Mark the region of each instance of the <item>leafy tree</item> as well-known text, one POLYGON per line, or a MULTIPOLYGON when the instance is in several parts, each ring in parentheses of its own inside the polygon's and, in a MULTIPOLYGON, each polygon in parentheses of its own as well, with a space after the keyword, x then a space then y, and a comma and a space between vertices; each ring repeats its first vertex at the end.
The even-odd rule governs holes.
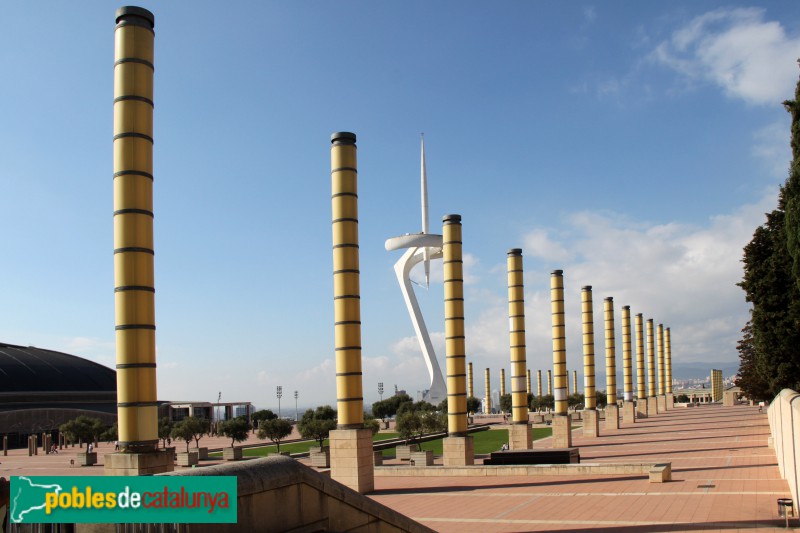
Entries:
POLYGON ((336 429, 336 411, 329 405, 316 407, 316 410, 309 409, 302 415, 301 419, 298 423, 298 429, 302 437, 308 439, 316 439, 322 448, 325 439, 328 437, 330 431, 336 429))
POLYGON ((396 429, 402 438, 411 443, 416 443, 423 433, 424 429, 422 419, 419 412, 411 410, 405 410, 396 416, 396 429))
POLYGON ((530 404, 532 410, 549 409, 554 409, 555 402, 553 395, 544 395, 540 397, 533 397, 530 404))
POLYGON ((372 414, 377 418, 387 418, 396 415, 401 405, 408 403, 413 403, 411 397, 406 394, 396 394, 386 399, 372 404, 372 414))
POLYGON ((596 407, 600 409, 605 408, 607 404, 607 394, 605 390, 596 390, 596 407))
POLYGON ((796 286, 800 289, 800 80, 795 89, 795 100, 783 102, 784 107, 791 115, 791 137, 792 161, 785 187, 786 207, 785 211, 786 221, 786 236, 787 248, 792 260, 792 273, 796 286))
POLYGON ((372 416, 364 412, 364 428, 370 430, 373 435, 377 434, 380 430, 380 425, 378 420, 372 416))
POLYGON ((186 441, 187 453, 189 450, 190 441, 195 439, 196 447, 199 447, 199 442, 202 437, 209 432, 210 426, 207 420, 189 416, 180 421, 173 426, 171 433, 172 439, 180 439, 186 441))
POLYGON ((578 393, 574 393, 569 395, 567 399, 568 401, 568 407, 573 408, 577 408, 585 404, 585 398, 584 394, 578 393))
POLYGON ((291 423, 289 421, 282 419, 275 418, 263 421, 257 433, 259 439, 269 438, 273 442, 276 444, 278 453, 280 453, 280 442, 291 434, 293 428, 291 423))
POLYGON ((253 423, 256 427, 260 426, 261 422, 278 418, 278 416, 272 411, 268 409, 263 409, 253 413, 251 416, 253 423))
POLYGON ((690 400, 689 396, 684 393, 680 394, 676 397, 676 402, 681 403, 688 403, 690 400))
POLYGON ((99 438, 104 441, 108 442, 113 441, 118 441, 118 424, 116 421, 102 433, 99 438))
POLYGON ((752 304, 750 320, 743 331, 744 335, 738 346, 740 358, 740 374, 737 383, 748 397, 755 400, 767 400, 778 394, 783 387, 796 389, 800 384, 800 289, 792 274, 792 260, 787 250, 786 221, 786 187, 781 187, 779 194, 777 209, 766 215, 766 222, 755 230, 752 240, 744 247, 744 278, 738 285, 746 292, 746 300, 752 304))
POLYGON ((174 425, 169 417, 163 417, 159 420, 158 427, 158 436, 162 443, 162 447, 166 448, 167 442, 171 435, 172 430, 174 425))
POLYGON ((475 413, 480 411, 481 401, 477 398, 473 396, 467 397, 467 413, 475 413))
POLYGON ((58 429, 66 435, 67 439, 74 443, 77 440, 81 441, 81 447, 83 442, 88 442, 97 441, 100 435, 105 431, 105 427, 102 423, 100 419, 81 415, 61 425, 58 429))
POLYGON ((438 433, 446 430, 448 425, 447 413, 439 411, 425 411, 420 413, 423 429, 425 433, 438 433))
POLYGON ((231 438, 231 447, 235 446, 235 442, 241 442, 247 440, 250 428, 248 422, 242 418, 235 418, 221 422, 219 429, 220 433, 226 437, 231 438))
POLYGON ((512 402, 512 394, 505 394, 500 397, 500 408, 502 412, 510 412, 512 408, 513 403, 512 402))

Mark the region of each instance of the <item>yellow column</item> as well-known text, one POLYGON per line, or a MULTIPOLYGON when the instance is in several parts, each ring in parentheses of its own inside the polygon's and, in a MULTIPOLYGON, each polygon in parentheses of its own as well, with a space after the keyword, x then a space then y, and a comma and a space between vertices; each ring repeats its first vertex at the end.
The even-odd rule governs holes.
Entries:
POLYGON ((648 369, 648 397, 655 397, 656 395, 655 357, 654 332, 653 325, 653 319, 647 319, 647 347, 648 369))
POLYGON ((569 370, 567 369, 565 374, 566 378, 565 377, 566 389, 566 394, 568 398, 570 394, 571 394, 569 380, 569 370))
POLYGON ((663 324, 657 324, 657 346, 658 368, 658 395, 662 397, 665 393, 665 371, 664 352, 663 329, 663 324))
MULTIPOLYGON (((667 394, 673 394, 672 371, 672 362, 671 343, 671 339, 670 328, 666 328, 665 333, 666 366, 666 379, 667 394)), ((671 404, 667 404, 671 407, 671 404)))
POLYGON ((623 422, 628 423, 634 423, 636 418, 634 402, 633 387, 632 356, 632 333, 630 315, 630 306, 622 306, 622 328, 623 350, 623 375, 624 381, 623 396, 623 422))
POLYGON ((541 370, 537 370, 537 395, 540 399, 542 396, 542 375, 541 370))
MULTIPOLYGON (((526 376, 527 394, 530 395, 532 394, 531 377, 531 373, 530 369, 526 369, 526 376)), ((541 380, 541 376, 539 374, 539 380, 541 380)), ((541 394, 538 395, 541 396, 541 394)))
POLYGON ((443 442, 444 466, 474 464, 474 450, 472 438, 467 436, 466 381, 463 281, 462 242, 462 228, 460 215, 446 215, 443 219, 443 260, 444 276, 446 356, 448 403, 448 438, 443 442))
POLYGON ((585 405, 585 410, 592 410, 596 409, 595 357, 594 348, 593 308, 592 293, 592 286, 583 286, 581 291, 582 311, 583 356, 584 364, 584 383, 585 405))
POLYGON ((613 305, 613 297, 605 297, 604 303, 605 340, 607 404, 606 409, 606 429, 619 429, 617 398, 616 367, 615 328, 613 305))
POLYGON ((348 132, 336 132, 331 135, 331 180, 334 306, 334 339, 335 347, 338 421, 336 430, 330 432, 330 449, 331 478, 362 494, 374 490, 374 473, 371 431, 364 428, 363 417, 359 249, 358 220, 357 159, 356 134, 348 132))
POLYGON ((552 443, 554 448, 571 447, 571 418, 567 410, 567 382, 565 328, 564 297, 563 271, 557 270, 551 273, 551 307, 552 325, 554 396, 555 404, 553 424, 552 443))
POLYGON ((122 7, 116 12, 114 83, 114 248, 117 387, 119 441, 121 449, 128 452, 153 452, 158 444, 157 414, 153 223, 153 133, 154 15, 147 10, 137 7, 122 7))
MULTIPOLYGON (((527 368, 526 355, 526 342, 524 300, 524 280, 522 250, 515 247, 507 252, 508 315, 509 319, 510 353, 511 366, 512 424, 509 429, 509 446, 511 450, 522 449, 529 449, 532 445, 532 435, 528 419, 529 406, 528 399, 530 392, 530 372, 527 368)), ((503 375, 501 383, 505 381, 503 375)))
POLYGON ((468 364, 468 397, 474 397, 473 380, 473 373, 472 362, 471 362, 469 363, 468 364))
POLYGON ((643 315, 639 312, 635 317, 636 345, 637 386, 637 396, 636 409, 637 417, 642 418, 647 417, 647 400, 645 378, 644 343, 644 338, 643 315))
POLYGON ((500 397, 505 396, 506 392, 505 379, 505 370, 501 368, 500 375, 500 397))
POLYGON ((363 407, 361 353, 360 289, 356 142, 355 134, 347 132, 336 132, 331 137, 332 220, 333 250, 334 310, 338 429, 352 429, 363 428, 363 407))
POLYGON ((548 369, 547 374, 547 394, 550 396, 554 395, 553 394, 553 388, 552 371, 548 369))
POLYGON ((575 369, 573 372, 573 385, 574 393, 576 394, 578 393, 578 389, 577 372, 575 369))
POLYGON ((491 414, 491 409, 492 403, 491 399, 490 378, 490 369, 486 367, 485 372, 485 389, 486 393, 485 397, 484 410, 485 414, 491 414))

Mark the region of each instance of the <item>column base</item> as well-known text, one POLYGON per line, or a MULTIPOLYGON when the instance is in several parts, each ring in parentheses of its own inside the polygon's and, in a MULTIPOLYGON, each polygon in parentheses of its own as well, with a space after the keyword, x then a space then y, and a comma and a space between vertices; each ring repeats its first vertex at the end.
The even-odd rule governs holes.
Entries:
POLYGON ((447 437, 443 439, 443 464, 445 467, 450 466, 465 466, 474 465, 474 440, 472 436, 458 437, 447 437))
POLYGON ((104 455, 104 474, 108 476, 131 476, 152 475, 174 471, 174 452, 171 450, 158 450, 150 452, 134 453, 118 452, 104 455))
POLYGON ((656 397, 647 397, 647 410, 648 416, 653 416, 658 414, 657 401, 656 397))
POLYGON ((362 494, 374 491, 374 463, 372 433, 369 429, 339 429, 329 432, 331 476, 332 479, 362 494))
POLYGON ((647 399, 637 399, 635 404, 636 418, 640 419, 649 417, 648 416, 647 403, 647 399))
POLYGON ((583 431, 583 435, 587 437, 593 437, 595 438, 600 436, 599 429, 599 419, 598 412, 594 409, 585 409, 582 411, 583 431))
POLYGON ((626 401, 623 403, 622 414, 623 423, 627 424, 631 424, 635 422, 636 415, 635 408, 633 401, 626 401))
POLYGON ((666 409, 669 410, 674 409, 674 397, 673 393, 667 393, 666 396, 666 409))
POLYGON ((509 438, 509 450, 526 450, 532 448, 532 432, 530 424, 512 424, 508 426, 509 438))
POLYGON ((665 412, 667 408, 666 405, 666 396, 664 395, 660 395, 658 396, 657 397, 657 406, 658 412, 665 412))
POLYGON ((552 440, 553 448, 568 448, 572 446, 571 415, 568 414, 564 415, 554 415, 552 422, 552 440))
POLYGON ((605 425, 606 429, 615 430, 619 429, 619 407, 615 404, 611 405, 607 405, 605 409, 605 425))

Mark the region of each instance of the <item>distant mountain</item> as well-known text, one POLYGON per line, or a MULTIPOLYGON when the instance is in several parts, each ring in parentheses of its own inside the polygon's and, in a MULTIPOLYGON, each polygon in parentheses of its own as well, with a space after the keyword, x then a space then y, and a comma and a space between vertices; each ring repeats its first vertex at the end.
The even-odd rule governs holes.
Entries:
POLYGON ((712 368, 722 370, 724 379, 734 375, 738 372, 739 362, 735 362, 717 362, 713 363, 703 362, 692 362, 684 363, 674 362, 672 375, 673 379, 688 379, 704 377, 710 377, 712 368))

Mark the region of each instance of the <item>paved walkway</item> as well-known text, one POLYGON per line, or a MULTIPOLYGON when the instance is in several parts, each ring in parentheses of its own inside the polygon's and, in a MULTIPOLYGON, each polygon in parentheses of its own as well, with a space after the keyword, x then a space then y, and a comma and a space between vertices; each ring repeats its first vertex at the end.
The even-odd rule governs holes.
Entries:
MULTIPOLYGON (((534 478, 506 476, 486 477, 376 477, 376 490, 372 498, 436 530, 445 532, 556 531, 662 532, 671 531, 735 531, 755 529, 782 530, 783 521, 777 518, 777 497, 790 497, 787 483, 780 478, 774 453, 767 445, 769 430, 766 413, 759 413, 757 407, 727 407, 713 406, 672 410, 632 424, 622 424, 619 430, 605 430, 601 420, 601 438, 584 438, 580 429, 574 432, 573 445, 580 447, 581 462, 672 461, 673 481, 661 484, 649 483, 646 476, 605 475, 589 477, 543 476, 534 478)), ((548 447, 550 438, 535 442, 535 447, 548 447)))

